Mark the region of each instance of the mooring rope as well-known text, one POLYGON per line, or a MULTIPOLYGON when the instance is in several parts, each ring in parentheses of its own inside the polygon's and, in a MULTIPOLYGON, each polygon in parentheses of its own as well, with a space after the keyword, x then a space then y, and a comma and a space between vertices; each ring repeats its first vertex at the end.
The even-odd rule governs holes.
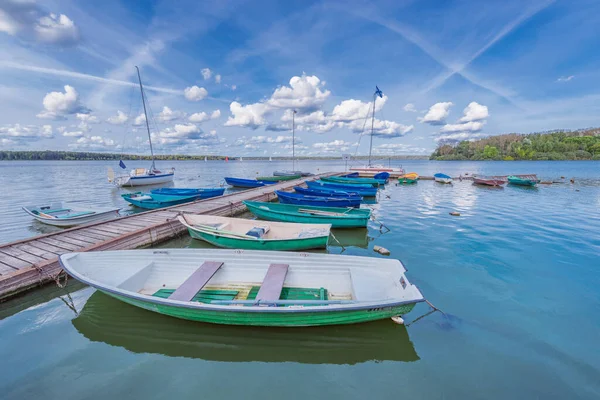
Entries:
POLYGON ((333 233, 333 232, 330 231, 330 234, 333 239, 339 244, 342 249, 342 254, 346 249, 345 245, 344 247, 343 245, 336 237, 333 233))

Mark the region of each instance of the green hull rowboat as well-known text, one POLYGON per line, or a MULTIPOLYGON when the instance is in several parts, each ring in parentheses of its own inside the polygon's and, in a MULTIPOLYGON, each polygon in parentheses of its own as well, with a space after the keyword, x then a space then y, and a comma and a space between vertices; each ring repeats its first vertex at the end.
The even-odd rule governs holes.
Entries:
POLYGON ((76 279, 126 303, 154 312, 182 319, 219 324, 287 327, 350 324, 399 316, 410 312, 416 303, 425 301, 417 287, 410 283, 405 275, 406 270, 399 260, 326 254, 203 249, 145 250, 88 252, 63 254, 59 259, 62 268, 76 279))
POLYGON ((339 177, 333 176, 331 177, 320 177, 321 181, 328 182, 339 183, 351 185, 358 184, 368 184, 377 187, 385 185, 386 181, 385 179, 365 178, 357 178, 339 177))
POLYGON ((295 251, 327 247, 331 225, 317 224, 305 224, 274 222, 269 223, 253 220, 206 215, 183 215, 178 217, 179 221, 188 228, 191 238, 202 240, 218 247, 232 249, 284 251, 295 251))
POLYGON ((508 176, 507 179, 509 184, 521 186, 535 186, 541 181, 534 176, 521 177, 517 176, 508 176))
POLYGON ((259 202, 245 201, 243 202, 254 215, 264 220, 286 222, 316 224, 331 224, 332 228, 353 228, 366 227, 371 215, 371 209, 324 207, 259 202))
POLYGON ((259 181, 276 182, 283 181, 287 181, 301 178, 301 175, 293 175, 289 176, 275 176, 257 177, 256 180, 259 181))

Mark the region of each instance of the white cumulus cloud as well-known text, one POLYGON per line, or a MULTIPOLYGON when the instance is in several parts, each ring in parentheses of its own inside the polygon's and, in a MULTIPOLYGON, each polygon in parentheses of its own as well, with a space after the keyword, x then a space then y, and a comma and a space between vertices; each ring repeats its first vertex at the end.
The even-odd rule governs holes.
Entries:
POLYGON ((204 88, 195 85, 191 87, 187 87, 184 91, 184 96, 190 101, 199 101, 205 98, 208 94, 207 90, 204 88))
POLYGON ((128 120, 128 116, 123 112, 119 110, 118 110, 116 116, 112 116, 107 119, 107 122, 114 125, 121 125, 127 122, 128 120))
POLYGON ((260 126, 265 124, 265 114, 269 112, 269 107, 263 103, 257 103, 244 106, 235 101, 230 104, 230 111, 232 115, 228 119, 225 123, 225 126, 234 126, 247 127, 252 129, 256 129, 260 126))
POLYGON ((274 91, 267 103, 270 107, 277 108, 289 108, 309 110, 317 108, 324 102, 331 93, 329 90, 321 91, 321 80, 316 76, 308 76, 303 74, 302 76, 295 76, 290 79, 289 86, 281 86, 274 91))
POLYGON ((72 20, 64 14, 57 15, 52 13, 40 18, 34 28, 38 39, 41 42, 53 44, 71 44, 79 41, 79 31, 72 20))
POLYGON ((221 82, 221 76, 222 75, 218 74, 216 75, 215 76, 215 83, 220 84, 221 82))
POLYGON ((186 113, 179 111, 174 111, 170 108, 166 106, 164 106, 162 110, 158 115, 157 113, 157 120, 161 122, 167 122, 177 120, 185 117, 186 113))
POLYGON ((423 123, 427 123, 433 125, 439 125, 443 124, 450 111, 450 107, 454 104, 451 102, 439 102, 430 107, 430 108, 424 117, 418 119, 423 123))
POLYGON ((201 70, 201 73, 204 79, 205 80, 209 80, 211 77, 213 73, 209 68, 205 68, 201 70))
POLYGON ((409 103, 403 107, 403 109, 404 111, 409 112, 417 112, 417 110, 414 105, 415 104, 409 103))
POLYGON ((71 86, 65 84, 64 88, 65 92, 53 92, 47 93, 43 100, 44 110, 37 115, 38 118, 53 119, 65 119, 65 115, 78 113, 83 114, 89 113, 89 110, 80 103, 78 92, 71 86))
POLYGON ((480 104, 476 102, 471 102, 464 110, 464 116, 458 121, 465 122, 478 121, 483 120, 489 117, 488 107, 480 104))

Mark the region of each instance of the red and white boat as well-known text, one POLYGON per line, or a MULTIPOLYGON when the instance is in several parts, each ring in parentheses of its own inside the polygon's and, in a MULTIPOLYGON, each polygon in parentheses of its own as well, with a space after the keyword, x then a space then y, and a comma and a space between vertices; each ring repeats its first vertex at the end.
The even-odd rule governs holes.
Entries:
POLYGON ((474 184, 475 184, 491 186, 503 186, 507 181, 504 177, 484 176, 476 176, 473 178, 474 184))

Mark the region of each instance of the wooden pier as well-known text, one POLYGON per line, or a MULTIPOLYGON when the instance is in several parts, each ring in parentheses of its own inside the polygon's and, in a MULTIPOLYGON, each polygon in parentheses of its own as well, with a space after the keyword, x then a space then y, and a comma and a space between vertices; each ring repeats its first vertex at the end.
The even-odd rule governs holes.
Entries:
POLYGON ((226 216, 232 216, 247 210, 241 201, 269 201, 275 199, 274 191, 290 189, 308 180, 315 180, 325 176, 335 175, 335 173, 325 173, 319 175, 238 192, 222 196, 171 207, 131 215, 104 222, 94 223, 57 232, 33 237, 0 245, 0 302, 14 295, 47 282, 56 281, 62 271, 58 261, 58 256, 64 253, 72 252, 133 249, 156 244, 170 239, 184 233, 187 229, 175 218, 181 213, 206 214, 226 216))

